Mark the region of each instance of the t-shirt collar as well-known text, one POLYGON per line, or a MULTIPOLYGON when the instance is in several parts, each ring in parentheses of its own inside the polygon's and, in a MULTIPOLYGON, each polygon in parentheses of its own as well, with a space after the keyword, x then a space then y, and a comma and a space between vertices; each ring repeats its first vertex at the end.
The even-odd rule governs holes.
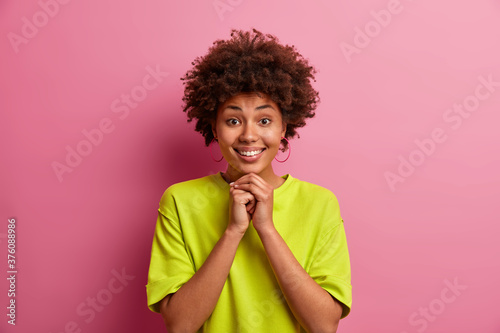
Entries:
MULTIPOLYGON (((293 182, 294 178, 289 174, 284 174, 286 175, 281 176, 281 178, 285 179, 285 182, 279 186, 279 187, 274 190, 274 194, 275 196, 281 193, 293 182)), ((213 177, 218 186, 222 188, 229 188, 229 184, 226 181, 222 176, 222 172, 218 172, 218 173, 213 175, 213 177)))

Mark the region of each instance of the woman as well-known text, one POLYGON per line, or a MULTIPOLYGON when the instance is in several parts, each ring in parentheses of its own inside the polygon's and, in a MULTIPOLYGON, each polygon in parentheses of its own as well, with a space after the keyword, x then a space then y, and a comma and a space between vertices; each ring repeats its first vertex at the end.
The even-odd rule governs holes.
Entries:
POLYGON ((274 173, 272 163, 280 149, 290 152, 288 139, 297 135, 296 129, 305 125, 305 119, 313 117, 319 95, 311 86, 315 71, 293 46, 282 46, 274 36, 263 34, 255 29, 251 32, 232 30, 231 39, 216 41, 207 54, 193 62, 194 67, 185 76, 185 108, 189 121, 196 119, 196 130, 204 136, 207 147, 217 143, 228 165, 225 172, 172 185, 165 192, 161 199, 153 244, 147 288, 148 306, 153 311, 161 313, 169 332, 336 332, 340 319, 349 313, 351 305, 350 265, 344 229, 336 198, 329 190, 297 179, 288 174, 281 177, 274 173))

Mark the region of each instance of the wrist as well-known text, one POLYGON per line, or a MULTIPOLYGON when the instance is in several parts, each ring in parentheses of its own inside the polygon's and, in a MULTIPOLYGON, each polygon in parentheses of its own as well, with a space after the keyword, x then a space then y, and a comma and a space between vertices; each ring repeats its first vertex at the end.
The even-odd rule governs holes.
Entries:
POLYGON ((278 234, 273 222, 272 221, 269 223, 264 224, 257 226, 256 227, 254 223, 254 226, 260 238, 267 237, 277 234, 278 234))
POLYGON ((246 231, 247 230, 243 230, 240 228, 236 227, 232 224, 228 226, 227 227, 224 233, 225 236, 230 238, 233 239, 238 239, 238 241, 242 239, 246 231))

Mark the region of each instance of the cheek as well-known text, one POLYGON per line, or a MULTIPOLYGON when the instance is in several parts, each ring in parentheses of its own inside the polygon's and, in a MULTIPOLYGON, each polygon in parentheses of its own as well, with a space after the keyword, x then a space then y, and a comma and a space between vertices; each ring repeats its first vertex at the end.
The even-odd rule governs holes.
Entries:
POLYGON ((225 130, 222 130, 218 132, 219 138, 219 143, 221 143, 224 145, 232 145, 235 139, 235 136, 233 132, 225 130))
POLYGON ((279 147, 281 140, 281 129, 275 129, 277 130, 270 131, 262 134, 261 138, 265 141, 268 146, 276 146, 276 148, 279 147))
POLYGON ((228 136, 230 135, 230 131, 228 131, 226 127, 224 122, 219 121, 217 122, 216 123, 216 130, 217 136, 219 139, 219 141, 223 140, 227 140, 228 136))

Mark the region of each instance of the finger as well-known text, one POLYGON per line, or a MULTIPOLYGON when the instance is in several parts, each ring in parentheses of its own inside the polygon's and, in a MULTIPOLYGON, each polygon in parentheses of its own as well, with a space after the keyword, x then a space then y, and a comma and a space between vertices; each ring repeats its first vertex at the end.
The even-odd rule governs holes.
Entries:
POLYGON ((255 197, 251 192, 240 189, 232 188, 231 187, 230 192, 233 202, 237 202, 237 203, 245 205, 247 207, 247 211, 254 206, 255 206, 256 202, 257 201, 255 197))
POLYGON ((247 202, 246 208, 248 212, 250 212, 254 210, 255 209, 256 201, 257 200, 253 199, 248 203, 247 202))
POLYGON ((259 176, 254 176, 249 174, 237 180, 233 185, 234 188, 241 188, 242 185, 254 184, 255 186, 262 187, 266 188, 267 183, 260 178, 261 177, 257 178, 259 176))
POLYGON ((233 183, 237 185, 237 184, 254 183, 259 183, 263 185, 268 183, 263 179, 263 178, 258 175, 254 173, 251 173, 244 175, 234 182, 233 183))
POLYGON ((255 197, 257 201, 265 201, 272 197, 273 193, 273 189, 271 188, 263 188, 257 185, 252 183, 253 184, 242 184, 238 185, 237 190, 242 190, 250 193, 255 197))
POLYGON ((250 192, 238 189, 234 189, 232 192, 233 201, 240 204, 245 205, 253 201, 255 201, 255 198, 250 192))
POLYGON ((250 173, 243 176, 239 179, 231 184, 234 189, 238 189, 250 192, 255 196, 257 201, 264 202, 270 200, 272 200, 274 188, 269 184, 262 178, 254 173, 250 173))
POLYGON ((273 190, 274 188, 262 178, 255 174, 251 173, 246 175, 245 175, 236 181, 233 185, 234 188, 242 188, 241 185, 249 184, 253 184, 256 186, 265 190, 273 190))

